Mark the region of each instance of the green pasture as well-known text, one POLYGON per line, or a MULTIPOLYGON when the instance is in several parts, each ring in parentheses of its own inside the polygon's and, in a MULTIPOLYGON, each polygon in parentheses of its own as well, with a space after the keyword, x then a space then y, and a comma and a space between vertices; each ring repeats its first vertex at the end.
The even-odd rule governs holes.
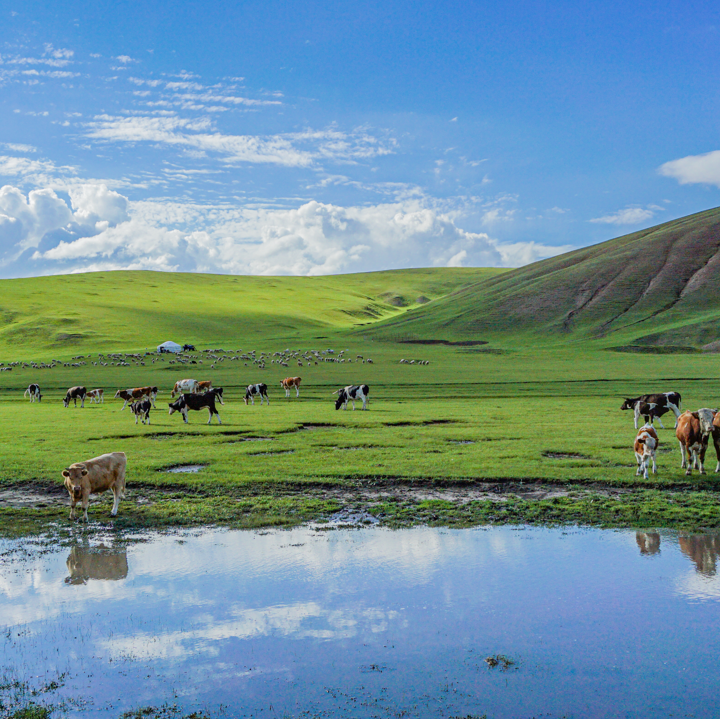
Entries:
MULTIPOLYGON (((704 354, 650 356, 586 349, 580 343, 559 349, 504 347, 501 343, 477 346, 423 345, 373 341, 334 329, 320 342, 309 337, 291 342, 270 339, 253 343, 255 351, 343 349, 353 363, 259 368, 242 361, 213 362, 201 354, 202 365, 171 365, 172 357, 129 367, 94 367, 95 352, 82 367, 18 368, 0 375, 0 490, 32 490, 51 499, 33 508, 0 508, 0 523, 6 532, 26 532, 49 526, 68 527, 60 473, 67 464, 107 452, 124 451, 128 456, 128 495, 113 526, 129 528, 218 523, 236 526, 288 525, 311 519, 323 520, 342 507, 364 507, 394 526, 423 522, 461 526, 487 522, 576 522, 620 526, 672 526, 698 529, 720 526, 719 482, 712 450, 708 451, 708 475, 685 477, 669 415, 660 433, 659 474, 646 481, 635 476, 633 417, 618 410, 623 397, 647 391, 680 390, 685 408, 720 405, 720 384, 715 357, 704 354), (166 410, 173 381, 186 377, 208 379, 225 388, 225 406, 219 407, 223 425, 207 425, 207 412, 191 412, 189 426, 166 410), (149 427, 141 424, 112 397, 117 388, 155 384, 162 390, 149 427), (371 397, 368 412, 335 410, 332 391, 348 383, 369 383, 371 397), (105 404, 65 409, 61 400, 67 387, 76 384, 105 388, 105 404), (246 406, 242 400, 245 385, 262 381, 270 387, 271 406, 246 406), (289 374, 303 377, 300 398, 286 399, 278 381, 289 374), (483 485, 498 496, 458 502, 452 493, 483 485), (523 487, 565 488, 561 495, 534 500, 523 497, 523 487), (40 383, 43 402, 32 404, 21 395, 30 382, 40 383), (204 465, 198 474, 172 474, 163 470, 189 464, 204 465), (429 359, 428 366, 399 364, 402 358, 429 359), (357 363, 356 355, 373 358, 373 364, 357 363), (429 488, 438 491, 429 499, 422 491, 429 488)), ((110 495, 90 504, 90 521, 109 526, 110 495)), ((243 342, 229 334, 223 345, 243 347, 243 342)))

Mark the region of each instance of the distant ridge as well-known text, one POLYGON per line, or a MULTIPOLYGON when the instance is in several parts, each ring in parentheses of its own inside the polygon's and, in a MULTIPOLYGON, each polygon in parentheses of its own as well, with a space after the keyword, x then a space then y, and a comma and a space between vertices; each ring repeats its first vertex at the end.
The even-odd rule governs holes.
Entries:
POLYGON ((549 340, 594 339, 609 346, 613 344, 648 346, 698 347, 720 340, 720 208, 715 208, 485 279, 466 287, 427 306, 418 308, 372 329, 372 334, 391 338, 431 337, 450 340, 488 339, 498 335, 538 333, 549 340))

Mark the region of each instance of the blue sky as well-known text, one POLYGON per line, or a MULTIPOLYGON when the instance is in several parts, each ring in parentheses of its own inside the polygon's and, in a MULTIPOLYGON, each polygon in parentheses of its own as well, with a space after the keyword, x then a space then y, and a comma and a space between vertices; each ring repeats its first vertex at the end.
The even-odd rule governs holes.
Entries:
POLYGON ((563 2, 262 2, 7 2, 0 13, 0 278, 120 268, 267 274, 320 274, 422 266, 516 266, 718 205, 720 188, 719 94, 720 10, 712 3, 647 2, 586 4, 563 2))

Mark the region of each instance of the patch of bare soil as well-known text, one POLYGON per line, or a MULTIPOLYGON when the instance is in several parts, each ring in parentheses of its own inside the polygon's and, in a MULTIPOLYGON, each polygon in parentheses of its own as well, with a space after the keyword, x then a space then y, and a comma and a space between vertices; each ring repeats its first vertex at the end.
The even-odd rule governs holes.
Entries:
POLYGON ((591 457, 579 453, 569 452, 561 452, 543 451, 542 456, 552 459, 591 459, 591 457))

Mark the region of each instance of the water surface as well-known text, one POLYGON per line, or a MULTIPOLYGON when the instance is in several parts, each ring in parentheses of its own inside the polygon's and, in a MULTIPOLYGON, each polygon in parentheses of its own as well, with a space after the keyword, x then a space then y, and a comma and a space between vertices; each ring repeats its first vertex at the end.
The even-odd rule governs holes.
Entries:
POLYGON ((63 686, 53 693, 52 701, 83 699, 62 712, 69 716, 114 717, 131 708, 168 702, 231 716, 306 717, 453 717, 487 713, 488 717, 706 717, 718 714, 720 641, 720 581, 715 573, 720 536, 641 533, 622 531, 496 528, 457 530, 422 528, 394 531, 374 527, 357 530, 317 531, 311 528, 266 532, 211 530, 153 537, 127 545, 79 539, 74 546, 54 549, 7 541, 0 545, 0 685, 13 677, 39 687, 62 675, 63 686), (504 655, 513 663, 490 668, 486 657, 504 655))

